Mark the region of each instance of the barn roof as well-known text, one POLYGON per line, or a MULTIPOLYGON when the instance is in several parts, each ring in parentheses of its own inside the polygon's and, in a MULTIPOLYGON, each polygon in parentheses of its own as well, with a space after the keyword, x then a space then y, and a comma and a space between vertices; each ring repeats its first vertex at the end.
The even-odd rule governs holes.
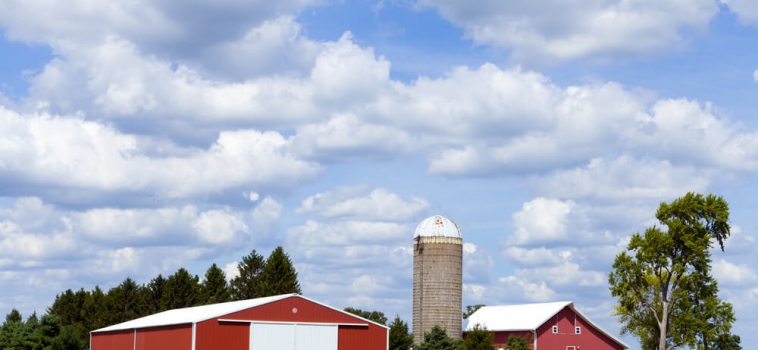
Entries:
POLYGON ((626 344, 611 334, 604 330, 575 308, 572 301, 562 301, 561 302, 539 303, 496 306, 486 306, 481 308, 469 316, 466 331, 470 331, 478 324, 491 331, 535 331, 546 322, 566 307, 568 307, 596 329, 626 348, 629 348, 626 344))
POLYGON ((161 326, 195 323, 265 304, 293 296, 298 294, 286 294, 274 296, 230 302, 170 310, 125 322, 96 330, 92 332, 102 332, 161 326))

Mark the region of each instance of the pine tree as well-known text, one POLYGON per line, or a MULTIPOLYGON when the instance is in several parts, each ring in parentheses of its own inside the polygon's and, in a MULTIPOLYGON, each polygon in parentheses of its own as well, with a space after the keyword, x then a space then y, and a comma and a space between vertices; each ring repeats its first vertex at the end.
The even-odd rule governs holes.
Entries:
POLYGON ((230 300, 229 288, 226 280, 226 276, 223 270, 214 263, 206 272, 204 276, 205 278, 201 286, 202 292, 201 304, 209 304, 226 302, 230 300))
POLYGON ((115 324, 135 319, 144 315, 144 308, 139 297, 139 292, 141 288, 135 281, 128 277, 120 284, 116 287, 110 289, 106 295, 105 302, 107 311, 107 324, 115 324))
POLYGON ((152 279, 147 286, 146 297, 145 296, 147 307, 150 311, 149 314, 165 311, 165 310, 162 306, 161 301, 165 288, 166 283, 166 279, 160 273, 156 278, 152 279))
POLYGON ((186 269, 181 268, 173 275, 168 277, 166 282, 161 300, 161 307, 165 310, 195 306, 199 304, 200 300, 200 294, 199 277, 191 275, 186 269))
POLYGON ((288 255, 284 252, 281 246, 273 251, 266 261, 261 276, 261 282, 263 286, 264 296, 268 296, 293 293, 301 294, 301 289, 297 277, 297 273, 288 255))
POLYGON ((462 343, 461 350, 495 350, 496 348, 494 344, 494 333, 481 326, 477 323, 471 331, 466 332, 466 336, 462 343))
POLYGON ((413 335, 409 331, 408 324, 399 318, 399 315, 396 315, 396 317, 389 325, 390 328, 389 333, 389 350, 408 350, 413 344, 413 335))
POLYGON ((232 279, 231 284, 231 300, 242 300, 255 298, 263 296, 263 291, 261 283, 261 275, 263 271, 264 263, 265 265, 263 256, 258 254, 254 249, 249 255, 243 257, 242 262, 238 263, 238 267, 239 275, 232 279))
POLYGON ((456 350, 460 342, 453 339, 448 336, 445 330, 438 325, 434 325, 430 332, 424 332, 424 341, 413 347, 414 350, 456 350))

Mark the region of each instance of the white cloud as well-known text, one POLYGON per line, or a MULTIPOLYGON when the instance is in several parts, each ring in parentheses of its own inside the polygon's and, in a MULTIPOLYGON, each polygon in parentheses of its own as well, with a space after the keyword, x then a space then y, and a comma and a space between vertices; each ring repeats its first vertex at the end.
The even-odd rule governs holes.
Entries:
POLYGON ((381 188, 373 189, 365 184, 356 186, 342 187, 306 198, 295 212, 301 214, 317 214, 326 218, 354 219, 359 220, 403 221, 413 218, 429 206, 426 200, 422 198, 413 197, 406 201, 398 195, 381 188))
POLYGON ((527 249, 514 246, 509 246, 503 250, 504 257, 518 266, 532 267, 537 266, 554 265, 560 263, 562 260, 559 254, 553 250, 543 247, 532 249, 527 249))
POLYGON ((537 282, 532 282, 525 279, 513 276, 500 277, 498 281, 489 285, 472 285, 464 284, 463 289, 464 298, 468 300, 472 300, 477 303, 486 302, 496 305, 501 304, 513 304, 523 302, 545 302, 555 300, 557 293, 546 285, 545 281, 537 282))
POLYGON ((283 206, 272 198, 268 196, 256 206, 252 213, 253 225, 253 235, 260 239, 264 239, 269 237, 276 233, 283 208, 283 206))
POLYGON ((98 123, 45 115, 22 115, 0 107, 0 135, 5 142, 0 143, 0 173, 21 183, 104 192, 133 191, 153 193, 171 198, 176 198, 215 193, 242 186, 289 186, 312 178, 322 169, 318 165, 297 159, 285 152, 288 143, 279 133, 244 130, 221 133, 215 143, 206 150, 187 149, 185 154, 156 157, 140 150, 140 138, 119 132, 110 127, 98 123))
POLYGON ((227 245, 233 242, 238 244, 247 240, 241 238, 241 236, 248 232, 248 227, 245 223, 241 213, 234 213, 228 210, 212 210, 201 213, 193 225, 201 242, 208 244, 223 244, 227 245))
POLYGON ((706 31, 711 18, 719 12, 718 4, 710 0, 648 0, 632 2, 613 0, 573 3, 557 0, 539 2, 505 1, 491 0, 474 2, 460 1, 418 0, 419 4, 437 8, 442 16, 465 30, 466 36, 481 44, 512 48, 515 58, 525 61, 555 61, 597 56, 602 57, 618 57, 654 54, 683 44, 686 40, 681 33, 683 29, 706 31))
POLYGON ((740 22, 745 25, 758 25, 758 5, 755 1, 749 0, 720 0, 721 4, 726 4, 729 8, 730 11, 736 14, 740 22))
POLYGON ((737 265, 720 258, 719 260, 713 262, 712 269, 713 267, 713 274, 720 285, 741 286, 749 285, 750 286, 755 285, 755 283, 758 279, 755 272, 747 265, 743 264, 737 265))
POLYGON ((494 264, 494 260, 487 250, 482 247, 478 247, 472 243, 466 242, 463 246, 463 278, 464 284, 479 283, 488 283, 490 279, 490 272, 494 264))
POLYGON ((508 239, 509 244, 522 245, 565 241, 571 238, 570 234, 567 230, 567 216, 571 211, 575 204, 571 201, 565 201, 543 198, 537 198, 529 202, 523 204, 522 210, 513 214, 512 218, 516 231, 508 239))
POLYGON ((755 72, 754 70, 753 77, 753 78, 755 82, 758 82, 758 70, 756 70, 755 72))
POLYGON ((315 253, 318 247, 325 246, 351 246, 363 244, 373 244, 395 242, 401 241, 406 238, 409 245, 412 241, 412 226, 388 222, 342 221, 329 224, 320 223, 309 219, 304 225, 291 228, 288 232, 288 239, 293 240, 293 244, 302 245, 302 250, 315 253))

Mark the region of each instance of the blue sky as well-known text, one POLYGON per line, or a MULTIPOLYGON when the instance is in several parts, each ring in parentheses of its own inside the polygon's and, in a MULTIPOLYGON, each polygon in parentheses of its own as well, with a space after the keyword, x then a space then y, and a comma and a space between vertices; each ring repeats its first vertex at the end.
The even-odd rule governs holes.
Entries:
POLYGON ((757 254, 758 123, 753 102, 758 91, 758 5, 752 0, 665 0, 569 2, 400 0, 167 1, 9 1, 0 2, 0 286, 0 315, 17 307, 23 314, 40 313, 65 289, 113 287, 129 276, 143 283, 160 273, 168 276, 183 266, 200 276, 213 261, 233 273, 236 262, 253 248, 265 254, 281 244, 296 264, 305 295, 335 306, 377 310, 411 320, 412 235, 418 222, 437 213, 457 221, 464 235, 464 305, 570 300, 607 330, 618 332, 606 279, 614 256, 623 250, 630 236, 655 223, 653 214, 658 204, 692 192, 722 194, 732 207, 732 234, 724 252, 714 251, 712 264, 724 298, 734 304, 738 320, 733 327, 747 349, 758 345, 758 277, 757 254))

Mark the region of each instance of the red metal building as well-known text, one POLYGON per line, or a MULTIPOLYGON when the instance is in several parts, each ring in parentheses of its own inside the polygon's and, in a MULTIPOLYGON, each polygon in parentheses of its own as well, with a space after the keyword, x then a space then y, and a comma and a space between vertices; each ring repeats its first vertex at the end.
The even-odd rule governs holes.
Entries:
POLYGON ((306 350, 351 350, 355 349, 388 350, 388 327, 295 294, 277 296, 171 310, 96 330, 91 333, 91 350, 306 350))
POLYGON ((482 307, 469 317, 466 331, 472 330, 477 324, 495 333, 495 341, 501 348, 506 346, 509 335, 514 335, 528 339, 532 349, 539 350, 620 350, 628 349, 627 345, 594 323, 590 319, 574 308, 573 302, 555 302, 553 303, 544 303, 482 307))

